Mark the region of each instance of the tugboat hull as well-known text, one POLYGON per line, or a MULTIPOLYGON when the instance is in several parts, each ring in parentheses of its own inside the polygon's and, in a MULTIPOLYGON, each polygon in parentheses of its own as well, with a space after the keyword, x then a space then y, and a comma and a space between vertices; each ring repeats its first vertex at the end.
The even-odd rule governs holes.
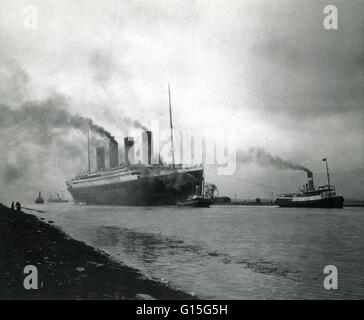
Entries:
POLYGON ((298 198, 297 200, 293 198, 294 199, 286 199, 280 198, 276 199, 275 204, 276 204, 281 207, 292 207, 313 208, 343 208, 344 198, 341 196, 336 196, 334 197, 326 198, 322 199, 302 200, 298 198))
POLYGON ((189 199, 185 201, 182 201, 178 202, 178 206, 181 207, 204 207, 208 208, 212 204, 212 200, 207 198, 199 198, 195 199, 189 199))

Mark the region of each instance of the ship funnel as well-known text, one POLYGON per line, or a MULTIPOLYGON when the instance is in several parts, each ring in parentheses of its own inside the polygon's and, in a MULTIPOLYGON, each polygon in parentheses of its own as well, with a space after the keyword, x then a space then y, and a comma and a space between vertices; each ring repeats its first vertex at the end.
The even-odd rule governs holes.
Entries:
POLYGON ((151 165, 152 149, 152 132, 150 131, 144 131, 142 134, 142 163, 145 165, 151 165))
POLYGON ((311 171, 310 170, 307 174, 308 180, 308 190, 314 190, 314 188, 313 175, 311 171))
POLYGON ((118 143, 115 141, 110 141, 109 144, 109 163, 110 169, 113 168, 117 167, 119 162, 118 151, 118 143))
POLYGON ((124 155, 125 165, 128 166, 135 163, 134 144, 134 138, 132 137, 125 137, 124 140, 124 155))
POLYGON ((100 171, 105 169, 105 148, 103 147, 97 147, 96 150, 96 165, 97 171, 100 171))

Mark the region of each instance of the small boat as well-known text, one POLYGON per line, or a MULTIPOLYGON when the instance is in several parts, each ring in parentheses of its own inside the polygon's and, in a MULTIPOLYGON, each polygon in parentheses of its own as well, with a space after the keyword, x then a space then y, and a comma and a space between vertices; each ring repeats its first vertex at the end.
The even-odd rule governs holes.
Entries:
POLYGON ((194 196, 189 196, 186 200, 182 201, 178 201, 177 203, 179 207, 185 207, 183 206, 192 207, 211 207, 209 206, 213 203, 212 202, 211 198, 204 197, 200 195, 192 195, 194 196))
POLYGON ((41 195, 41 193, 39 190, 39 194, 35 201, 36 204, 43 204, 44 202, 44 200, 41 195))
MULTIPOLYGON (((188 196, 187 200, 179 201, 178 200, 177 205, 180 207, 208 207, 212 204, 212 200, 211 197, 207 197, 201 194, 199 185, 197 185, 196 188, 196 194, 194 195, 188 196)), ((204 183, 202 183, 202 187, 204 187, 204 183)))

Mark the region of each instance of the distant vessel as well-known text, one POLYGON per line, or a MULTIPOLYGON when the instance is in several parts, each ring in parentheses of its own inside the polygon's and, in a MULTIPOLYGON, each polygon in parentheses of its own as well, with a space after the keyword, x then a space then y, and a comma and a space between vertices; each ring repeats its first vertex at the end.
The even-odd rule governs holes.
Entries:
POLYGON ((61 198, 59 194, 60 193, 56 193, 56 197, 53 198, 52 193, 50 196, 47 201, 49 203, 67 203, 68 201, 69 200, 65 199, 64 200, 63 191, 61 191, 61 198))
POLYGON ((210 206, 212 203, 212 199, 203 195, 203 191, 201 196, 200 187, 198 186, 196 186, 196 194, 191 196, 188 196, 186 200, 178 201, 177 203, 179 207, 210 207, 210 206))
POLYGON ((39 190, 39 194, 35 201, 36 204, 43 204, 44 202, 44 200, 41 195, 41 193, 39 190))
POLYGON ((71 194, 76 204, 77 203, 104 205, 174 205, 180 200, 186 199, 193 191, 196 185, 202 187, 203 175, 203 166, 199 165, 187 167, 175 164, 174 157, 173 132, 170 89, 168 85, 171 148, 172 160, 172 164, 165 165, 160 161, 156 164, 152 164, 152 131, 144 131, 142 134, 142 163, 135 164, 134 157, 135 153, 134 146, 134 137, 124 137, 124 163, 119 165, 118 148, 118 143, 114 140, 109 140, 109 168, 105 169, 105 147, 96 147, 96 172, 91 172, 90 163, 90 144, 88 136, 88 173, 79 175, 67 182, 67 189, 71 194))
POLYGON ((315 187, 314 185, 312 172, 307 173, 308 178, 308 182, 299 193, 294 193, 290 194, 288 193, 280 195, 276 197, 275 203, 281 207, 300 207, 323 208, 343 208, 344 199, 343 196, 336 194, 336 190, 334 186, 330 184, 330 178, 328 166, 326 157, 323 160, 326 164, 328 184, 323 186, 319 186, 315 187))

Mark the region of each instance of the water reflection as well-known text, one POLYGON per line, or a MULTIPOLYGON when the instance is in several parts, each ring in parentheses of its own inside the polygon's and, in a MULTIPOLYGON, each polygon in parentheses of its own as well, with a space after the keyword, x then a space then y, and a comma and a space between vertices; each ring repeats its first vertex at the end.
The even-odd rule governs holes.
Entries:
POLYGON ((153 263, 157 261, 159 257, 166 255, 176 255, 181 254, 182 251, 186 251, 194 253, 198 255, 202 250, 197 246, 185 244, 183 240, 179 239, 175 239, 157 234, 151 233, 139 232, 127 228, 108 226, 95 227, 95 239, 92 241, 98 246, 103 246, 107 247, 114 246, 119 246, 123 248, 127 254, 131 254, 136 255, 139 259, 145 263, 153 263))
POLYGON ((300 272, 286 269, 282 266, 278 265, 273 262, 262 259, 254 260, 245 258, 241 256, 233 256, 223 252, 216 251, 211 251, 207 248, 201 246, 185 244, 183 240, 164 236, 159 234, 140 232, 126 228, 111 226, 103 226, 95 228, 95 238, 93 241, 96 246, 107 247, 113 247, 117 246, 123 248, 126 254, 133 255, 139 260, 147 264, 151 264, 155 263, 162 257, 177 255, 182 256, 188 252, 190 259, 212 259, 224 264, 239 264, 256 273, 269 274, 295 279, 300 272), (191 252, 195 256, 191 257, 191 252))
POLYGON ((364 298, 364 276, 362 269, 364 262, 364 212, 363 208, 338 210, 302 210, 290 209, 229 206, 212 207, 206 210, 190 210, 178 208, 160 208, 114 207, 98 206, 76 207, 48 207, 44 205, 46 213, 36 213, 41 217, 54 222, 73 237, 87 242, 100 249, 108 251, 111 255, 124 263, 140 270, 145 275, 170 281, 172 286, 191 291, 204 298, 255 298, 259 299, 312 298, 328 299, 341 298, 364 298), (339 290, 329 292, 323 288, 323 267, 329 264, 337 265, 339 272, 339 290))

